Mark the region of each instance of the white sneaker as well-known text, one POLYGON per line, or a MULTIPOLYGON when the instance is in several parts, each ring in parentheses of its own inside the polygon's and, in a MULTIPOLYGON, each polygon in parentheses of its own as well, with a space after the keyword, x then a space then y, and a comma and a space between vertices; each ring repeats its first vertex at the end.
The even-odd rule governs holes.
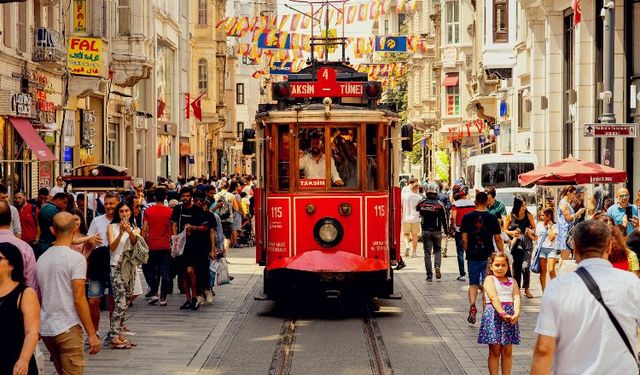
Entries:
POLYGON ((410 251, 409 247, 407 247, 405 248, 405 252, 404 256, 406 257, 409 257, 410 253, 410 251))

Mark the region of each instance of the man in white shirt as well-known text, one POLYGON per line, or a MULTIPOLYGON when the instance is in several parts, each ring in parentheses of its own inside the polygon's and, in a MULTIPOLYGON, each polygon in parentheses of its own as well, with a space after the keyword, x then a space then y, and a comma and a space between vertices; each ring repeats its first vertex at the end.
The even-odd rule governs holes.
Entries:
POLYGON ((11 213, 11 220, 10 229, 17 238, 21 239, 22 230, 21 225, 20 217, 17 208, 9 204, 8 199, 8 190, 6 186, 0 184, 0 201, 6 202, 9 206, 11 213))
POLYGON ((52 186, 51 193, 50 191, 51 196, 55 196, 58 193, 64 192, 64 188, 65 184, 61 176, 58 176, 56 179, 56 184, 53 188, 52 186))
POLYGON ((595 298, 579 275, 575 272, 568 273, 551 280, 544 293, 540 312, 535 330, 538 336, 534 351, 531 375, 550 374, 555 359, 555 374, 638 374, 636 356, 638 339, 637 330, 640 320, 640 281, 636 275, 630 272, 613 268, 608 259, 611 248, 611 233, 606 224, 600 221, 590 220, 577 225, 574 230, 575 257, 580 267, 584 267, 592 277, 599 288, 605 305, 609 308, 619 323, 632 346, 633 352, 629 350, 603 307, 595 298))
POLYGON ((87 334, 91 354, 96 354, 100 349, 100 342, 97 336, 90 317, 89 309, 85 295, 85 284, 86 262, 82 254, 70 248, 76 228, 74 216, 65 212, 60 212, 54 218, 53 230, 56 236, 56 245, 49 248, 38 260, 36 273, 42 297, 40 333, 54 363, 56 370, 59 374, 82 374, 84 370, 84 351, 82 325, 87 334))
POLYGON ((408 190, 401 195, 402 209, 402 228, 405 241, 405 257, 409 257, 409 243, 412 244, 413 255, 415 258, 417 249, 419 236, 421 235, 421 229, 420 227, 421 219, 420 215, 416 209, 416 207, 423 197, 418 192, 418 180, 415 178, 410 178, 408 185, 408 190))
MULTIPOLYGON (((302 154, 299 159, 299 168, 304 174, 304 179, 322 179, 326 178, 326 161, 324 152, 323 138, 321 134, 317 133, 313 133, 310 138, 311 144, 308 151, 302 154)), ((335 161, 331 157, 331 182, 337 186, 345 186, 336 168, 335 161)))

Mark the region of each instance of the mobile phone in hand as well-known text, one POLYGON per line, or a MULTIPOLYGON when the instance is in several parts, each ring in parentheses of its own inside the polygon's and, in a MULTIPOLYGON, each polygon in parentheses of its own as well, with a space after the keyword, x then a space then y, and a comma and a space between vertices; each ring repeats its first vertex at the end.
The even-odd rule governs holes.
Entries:
POLYGON ((629 221, 632 220, 633 216, 632 205, 631 207, 630 205, 625 208, 625 212, 626 216, 629 221))

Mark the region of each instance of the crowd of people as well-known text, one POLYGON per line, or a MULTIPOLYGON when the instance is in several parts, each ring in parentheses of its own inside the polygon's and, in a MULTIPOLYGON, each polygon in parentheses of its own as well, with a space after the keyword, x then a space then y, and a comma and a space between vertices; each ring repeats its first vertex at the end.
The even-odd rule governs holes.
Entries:
POLYGON ((83 193, 75 194, 67 189, 62 178, 57 178, 53 189, 41 188, 36 197, 31 198, 23 191, 13 193, 13 205, 9 203, 7 187, 0 185, 0 319, 3 323, 3 338, 0 342, 0 374, 38 374, 36 351, 40 337, 46 347, 57 372, 61 374, 84 374, 84 348, 88 345, 90 354, 96 354, 103 345, 116 349, 129 349, 137 345, 129 337, 134 334, 125 324, 127 310, 138 296, 143 294, 150 305, 168 306, 167 295, 174 293, 174 281, 177 276, 177 288, 186 298, 180 310, 198 310, 200 306, 213 303, 216 264, 229 263, 224 259, 232 247, 253 246, 253 176, 179 179, 175 182, 163 179, 133 186, 131 190, 83 193), (109 323, 103 338, 99 333, 101 310, 106 305, 109 312, 109 323), (142 278, 147 286, 147 293, 143 291, 142 278))
MULTIPOLYGON (((449 190, 441 181, 423 182, 411 177, 402 189, 402 230, 406 243, 404 256, 416 255, 418 242, 423 241, 426 282, 433 282, 434 268, 436 279, 441 279, 442 242, 447 237, 455 239, 459 275, 456 280, 468 281, 469 310, 466 321, 473 326, 476 322, 478 310, 476 302, 480 292, 483 310, 477 342, 489 346, 488 364, 489 374, 510 374, 512 366, 512 345, 520 344, 519 320, 522 306, 521 296, 535 298, 530 289, 531 272, 538 273, 543 292, 542 305, 535 330, 538 336, 531 370, 533 374, 550 374, 553 362, 557 374, 637 373, 637 330, 640 319, 640 272, 638 264, 640 241, 638 206, 630 202, 628 189, 620 188, 615 195, 615 200, 604 197, 586 197, 583 186, 566 186, 560 191, 561 200, 556 204, 549 202, 540 209, 536 218, 528 209, 525 199, 516 195, 513 202, 497 202, 495 187, 487 187, 482 191, 475 191, 474 200, 469 200, 469 191, 462 178, 449 190), (504 205, 511 203, 513 208, 508 213, 504 205)), ((407 266, 400 258, 396 271, 407 266)))

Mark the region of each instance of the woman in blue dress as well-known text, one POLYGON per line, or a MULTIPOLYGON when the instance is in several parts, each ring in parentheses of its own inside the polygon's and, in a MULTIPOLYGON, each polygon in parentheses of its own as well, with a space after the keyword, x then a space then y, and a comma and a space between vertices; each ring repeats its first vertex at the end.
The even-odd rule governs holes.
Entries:
POLYGON ((571 202, 576 199, 576 186, 568 185, 562 189, 561 194, 562 198, 558 204, 556 212, 557 212, 558 233, 556 238, 557 244, 557 250, 560 255, 562 260, 567 260, 570 256, 570 251, 567 247, 567 241, 569 232, 575 223, 576 218, 580 217, 585 212, 585 208, 580 208, 577 212, 572 208, 571 202))

